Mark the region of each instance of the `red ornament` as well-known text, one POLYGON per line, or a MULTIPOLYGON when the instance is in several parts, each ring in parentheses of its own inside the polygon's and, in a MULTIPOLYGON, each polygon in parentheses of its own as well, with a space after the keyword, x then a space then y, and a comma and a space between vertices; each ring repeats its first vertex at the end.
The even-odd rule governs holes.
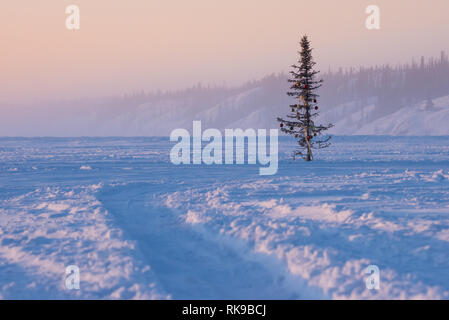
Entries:
POLYGON ((280 123, 280 127, 282 128, 283 127, 283 123, 280 123))
POLYGON ((304 88, 307 89, 308 87, 308 85, 304 85, 304 88))
POLYGON ((315 110, 318 110, 318 106, 315 106, 315 110))

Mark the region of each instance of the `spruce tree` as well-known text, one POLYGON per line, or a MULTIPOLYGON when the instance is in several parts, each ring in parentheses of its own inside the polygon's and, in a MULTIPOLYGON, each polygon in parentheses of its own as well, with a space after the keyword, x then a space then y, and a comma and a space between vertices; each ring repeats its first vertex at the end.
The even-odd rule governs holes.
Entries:
POLYGON ((334 125, 330 124, 326 125, 316 125, 314 120, 319 114, 318 109, 319 109, 317 100, 319 96, 315 91, 322 86, 323 79, 317 80, 316 75, 320 72, 314 70, 315 63, 312 57, 312 49, 310 46, 310 42, 307 36, 303 36, 300 42, 301 50, 298 52, 300 56, 297 64, 292 65, 291 78, 287 81, 292 83, 288 95, 294 97, 297 103, 290 105, 290 112, 286 117, 290 119, 276 118, 280 123, 281 131, 285 133, 293 135, 298 141, 299 147, 294 153, 294 158, 299 155, 307 161, 313 160, 312 149, 321 149, 329 146, 330 136, 323 136, 324 132, 334 125))

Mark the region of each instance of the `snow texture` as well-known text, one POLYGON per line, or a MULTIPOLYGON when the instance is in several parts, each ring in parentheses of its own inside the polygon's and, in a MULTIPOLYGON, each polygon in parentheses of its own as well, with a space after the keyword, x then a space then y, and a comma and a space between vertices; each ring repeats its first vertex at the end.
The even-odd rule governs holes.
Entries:
POLYGON ((279 172, 271 177, 258 176, 258 165, 174 165, 169 162, 170 142, 164 138, 0 138, 0 299, 81 299, 311 299, 449 299, 449 137, 418 137, 357 136, 353 137, 334 137, 333 146, 316 154, 317 160, 311 163, 290 160, 294 145, 290 139, 281 139, 279 172), (76 264, 80 269, 80 290, 68 290, 65 286, 65 267, 76 264), (380 290, 367 290, 365 268, 372 263, 380 267, 380 290))

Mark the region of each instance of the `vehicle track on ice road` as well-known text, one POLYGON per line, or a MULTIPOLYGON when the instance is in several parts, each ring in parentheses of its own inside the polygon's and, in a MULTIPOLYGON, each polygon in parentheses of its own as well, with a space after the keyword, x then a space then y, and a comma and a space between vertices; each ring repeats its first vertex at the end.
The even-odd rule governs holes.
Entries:
POLYGON ((297 294, 298 290, 287 289, 281 272, 272 272, 262 263, 244 258, 241 252, 233 248, 224 241, 217 241, 209 239, 189 225, 176 213, 167 208, 161 207, 153 207, 149 201, 155 193, 161 190, 158 185, 146 183, 135 183, 117 187, 105 188, 98 196, 104 207, 114 216, 114 220, 124 232, 126 238, 135 241, 145 261, 151 268, 162 288, 175 299, 297 299, 302 297, 297 294))

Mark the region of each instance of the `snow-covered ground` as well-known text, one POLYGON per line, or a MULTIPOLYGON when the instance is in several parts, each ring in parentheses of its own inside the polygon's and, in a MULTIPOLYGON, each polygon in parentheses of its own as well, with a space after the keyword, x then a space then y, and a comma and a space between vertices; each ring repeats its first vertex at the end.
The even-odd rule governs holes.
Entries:
POLYGON ((294 145, 289 138, 281 139, 279 171, 275 176, 259 176, 259 165, 202 165, 174 166, 169 161, 170 144, 167 138, 0 138, 0 298, 105 298, 144 299, 275 298, 290 299, 319 298, 449 298, 449 137, 417 137, 356 136, 334 138, 332 147, 316 154, 316 162, 291 161, 290 153, 294 145), (65 267, 74 264, 80 267, 81 290, 65 289, 65 267), (367 290, 365 269, 370 263, 380 267, 380 290, 367 290))

